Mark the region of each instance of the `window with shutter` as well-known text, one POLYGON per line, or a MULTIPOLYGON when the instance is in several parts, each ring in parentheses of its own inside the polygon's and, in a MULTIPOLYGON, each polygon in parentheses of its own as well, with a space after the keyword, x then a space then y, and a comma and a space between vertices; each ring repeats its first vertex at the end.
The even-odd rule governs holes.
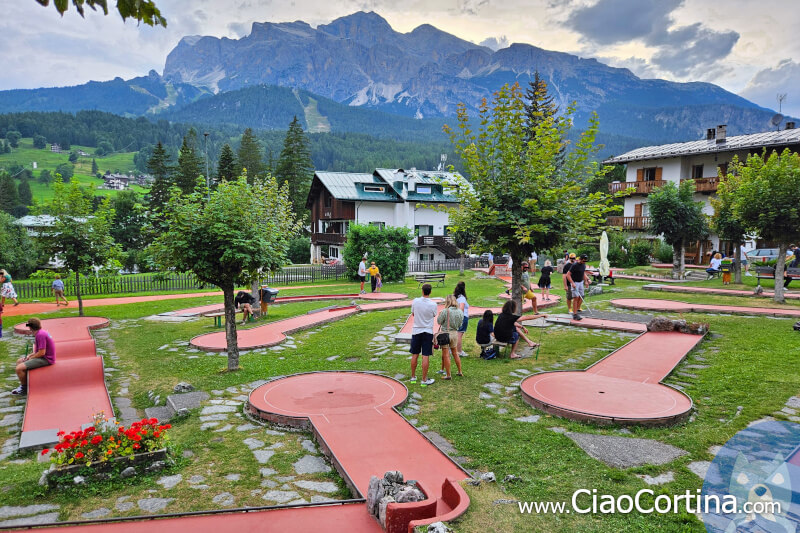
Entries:
POLYGON ((655 170, 655 180, 658 181, 662 180, 662 174, 663 168, 661 167, 656 167, 655 170))
POLYGON ((637 169, 637 176, 636 180, 639 181, 643 181, 644 179, 644 169, 637 169))

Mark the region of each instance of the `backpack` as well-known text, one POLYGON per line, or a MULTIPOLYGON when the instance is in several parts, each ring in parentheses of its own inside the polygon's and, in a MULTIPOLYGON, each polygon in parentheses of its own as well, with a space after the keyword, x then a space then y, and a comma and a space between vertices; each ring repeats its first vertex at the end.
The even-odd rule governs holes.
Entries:
POLYGON ((480 356, 482 359, 489 360, 496 358, 498 354, 498 350, 496 346, 493 345, 482 348, 480 356))
POLYGON ((796 331, 800 331, 800 322, 796 322, 793 327, 794 330, 796 331))

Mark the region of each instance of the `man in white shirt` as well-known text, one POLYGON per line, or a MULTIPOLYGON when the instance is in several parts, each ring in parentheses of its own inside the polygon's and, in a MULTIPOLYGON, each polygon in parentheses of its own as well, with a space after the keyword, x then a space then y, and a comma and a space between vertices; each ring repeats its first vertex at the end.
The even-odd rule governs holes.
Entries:
POLYGON ((428 379, 429 359, 433 352, 433 329, 437 311, 437 304, 429 298, 432 290, 431 285, 426 283, 422 287, 422 296, 414 299, 411 306, 413 321, 412 337, 410 351, 412 355, 411 362, 411 375, 410 382, 417 382, 416 371, 419 355, 422 354, 422 377, 421 386, 425 387, 436 382, 433 378, 428 379))
POLYGON ((747 254, 748 251, 744 243, 740 245, 741 265, 744 269, 745 275, 748 276, 753 276, 749 272, 749 260, 747 254))
POLYGON ((366 263, 367 257, 363 256, 358 268, 358 276, 360 280, 360 294, 365 294, 364 286, 366 275, 367 270, 366 263))

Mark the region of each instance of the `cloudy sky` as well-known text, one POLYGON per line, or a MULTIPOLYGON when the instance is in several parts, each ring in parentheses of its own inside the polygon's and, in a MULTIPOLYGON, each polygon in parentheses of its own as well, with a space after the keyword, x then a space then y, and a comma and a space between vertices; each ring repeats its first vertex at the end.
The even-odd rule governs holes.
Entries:
POLYGON ((782 110, 800 117, 800 41, 796 35, 800 14, 793 0, 352 0, 155 0, 168 20, 167 29, 122 22, 114 12, 107 17, 90 11, 83 20, 73 11, 61 18, 52 6, 43 8, 34 0, 4 1, 0 23, 0 89, 71 85, 93 80, 136 77, 152 69, 162 72, 166 56, 182 36, 197 34, 236 38, 248 34, 252 22, 304 20, 314 26, 362 9, 378 12, 398 31, 406 32, 426 22, 470 41, 500 48, 516 41, 601 60, 614 66, 625 66, 641 77, 656 77, 679 81, 710 81, 766 107, 777 109, 776 93, 789 93, 782 110))

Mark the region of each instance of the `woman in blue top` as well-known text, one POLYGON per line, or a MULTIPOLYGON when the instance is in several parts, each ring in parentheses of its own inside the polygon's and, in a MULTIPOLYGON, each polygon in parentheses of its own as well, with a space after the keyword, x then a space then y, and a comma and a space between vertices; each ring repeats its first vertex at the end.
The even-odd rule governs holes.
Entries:
POLYGON ((463 334, 467 331, 469 319, 469 306, 465 291, 465 281, 459 281, 456 286, 454 292, 459 309, 463 312, 463 321, 457 332, 457 352, 460 357, 465 357, 468 355, 462 349, 463 334))

